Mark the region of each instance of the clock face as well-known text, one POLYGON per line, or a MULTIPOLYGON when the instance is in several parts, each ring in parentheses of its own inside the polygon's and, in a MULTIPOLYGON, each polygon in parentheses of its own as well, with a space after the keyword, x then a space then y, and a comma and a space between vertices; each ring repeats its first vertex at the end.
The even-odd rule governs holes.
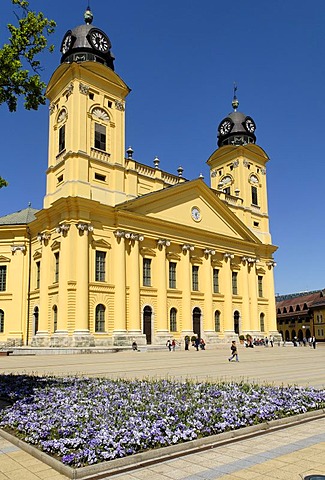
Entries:
POLYGON ((64 55, 69 50, 72 44, 72 36, 70 32, 68 32, 65 36, 62 42, 61 49, 61 51, 64 55))
POLYGON ((110 43, 107 37, 101 32, 97 30, 92 30, 90 34, 90 41, 93 47, 101 52, 106 53, 108 52, 110 47, 110 43))
POLYGON ((197 207, 193 207, 191 211, 191 215, 193 219, 193 220, 198 221, 201 219, 201 215, 200 211, 197 207))
POLYGON ((255 124, 253 120, 249 118, 248 117, 245 121, 245 126, 248 132, 250 133, 254 133, 254 132, 256 128, 255 124))
POLYGON ((229 120, 224 120, 219 127, 219 130, 222 135, 224 135, 228 134, 231 130, 232 126, 232 122, 229 120))

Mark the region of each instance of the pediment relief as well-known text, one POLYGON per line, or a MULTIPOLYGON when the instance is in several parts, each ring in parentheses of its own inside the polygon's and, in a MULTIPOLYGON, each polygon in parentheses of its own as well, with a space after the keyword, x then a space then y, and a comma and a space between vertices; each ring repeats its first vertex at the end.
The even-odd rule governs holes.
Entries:
POLYGON ((111 244, 105 240, 103 239, 99 239, 97 240, 93 240, 92 245, 94 246, 92 247, 100 248, 111 249, 111 244))
POLYGON ((190 260, 192 264, 201 264, 203 263, 203 259, 201 257, 193 255, 193 256, 190 257, 190 260))
POLYGON ((41 259, 42 257, 42 255, 40 251, 36 251, 33 256, 33 258, 35 261, 41 259))
POLYGON ((175 260, 179 261, 181 260, 181 256, 178 254, 174 252, 168 252, 166 256, 168 260, 175 260))
POLYGON ((235 271, 239 271, 241 269, 241 265, 237 263, 231 263, 231 269, 235 271))
POLYGON ((144 247, 143 246, 140 250, 141 255, 145 257, 155 257, 156 255, 156 251, 152 249, 144 247))
POLYGON ((211 262, 212 266, 215 267, 222 267, 223 265, 223 264, 220 260, 214 259, 212 259, 211 262))
POLYGON ((51 246, 51 248, 52 252, 53 250, 57 250, 60 249, 61 243, 57 241, 54 241, 51 246))
POLYGON ((10 258, 6 257, 2 255, 0 255, 0 263, 9 263, 11 261, 10 258))

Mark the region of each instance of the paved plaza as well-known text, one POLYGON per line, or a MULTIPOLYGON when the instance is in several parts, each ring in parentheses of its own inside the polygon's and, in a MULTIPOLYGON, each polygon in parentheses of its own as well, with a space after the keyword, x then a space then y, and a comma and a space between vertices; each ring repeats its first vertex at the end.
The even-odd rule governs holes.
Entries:
MULTIPOLYGON (((245 380, 261 383, 265 382, 277 385, 286 384, 308 386, 325 387, 325 345, 318 345, 315 350, 308 347, 257 347, 249 350, 239 346, 239 363, 228 362, 229 346, 224 345, 202 351, 191 350, 161 351, 149 351, 74 355, 41 355, 0 357, 0 373, 56 374, 60 375, 75 374, 89 376, 106 376, 112 378, 160 378, 164 377, 179 379, 193 378, 199 380, 245 380)), ((121 480, 211 479, 274 479, 301 480, 304 476, 317 473, 325 475, 325 417, 312 421, 234 442, 215 448, 135 469, 110 477, 121 480)), ((0 480, 10 479, 37 480, 57 480, 67 478, 4 439, 0 439, 0 480)))

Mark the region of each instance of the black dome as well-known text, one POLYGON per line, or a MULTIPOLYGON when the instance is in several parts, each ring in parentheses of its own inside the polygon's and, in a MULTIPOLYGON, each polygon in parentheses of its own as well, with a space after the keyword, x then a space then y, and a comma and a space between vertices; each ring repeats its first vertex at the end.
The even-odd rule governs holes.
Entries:
POLYGON ((101 30, 91 24, 92 20, 92 15, 89 9, 88 9, 85 15, 86 24, 78 26, 72 30, 67 31, 63 38, 60 51, 62 52, 61 63, 79 62, 86 61, 93 61, 103 63, 113 70, 114 70, 114 61, 115 57, 111 51, 111 43, 107 35, 101 30))
POLYGON ((239 104, 237 99, 235 96, 232 104, 235 110, 227 115, 220 123, 218 127, 218 146, 220 147, 226 145, 243 145, 256 142, 256 137, 254 133, 256 128, 254 120, 249 116, 237 111, 237 108, 239 104))

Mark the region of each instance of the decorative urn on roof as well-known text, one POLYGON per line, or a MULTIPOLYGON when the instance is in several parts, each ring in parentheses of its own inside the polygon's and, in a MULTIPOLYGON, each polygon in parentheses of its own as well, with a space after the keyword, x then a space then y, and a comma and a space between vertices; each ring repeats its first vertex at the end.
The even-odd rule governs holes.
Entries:
POLYGON ((84 15, 85 23, 86 24, 78 26, 72 30, 66 32, 62 41, 60 50, 62 54, 61 63, 65 63, 89 61, 94 61, 104 64, 113 70, 115 57, 111 51, 111 42, 107 35, 100 29, 92 25, 93 15, 89 7, 88 7, 84 15))
POLYGON ((256 137, 254 133, 256 129, 255 121, 249 116, 237 111, 239 104, 236 94, 237 86, 234 89, 234 95, 232 103, 233 108, 233 112, 229 113, 228 116, 221 121, 218 127, 218 146, 220 147, 226 145, 243 145, 256 142, 256 137))

